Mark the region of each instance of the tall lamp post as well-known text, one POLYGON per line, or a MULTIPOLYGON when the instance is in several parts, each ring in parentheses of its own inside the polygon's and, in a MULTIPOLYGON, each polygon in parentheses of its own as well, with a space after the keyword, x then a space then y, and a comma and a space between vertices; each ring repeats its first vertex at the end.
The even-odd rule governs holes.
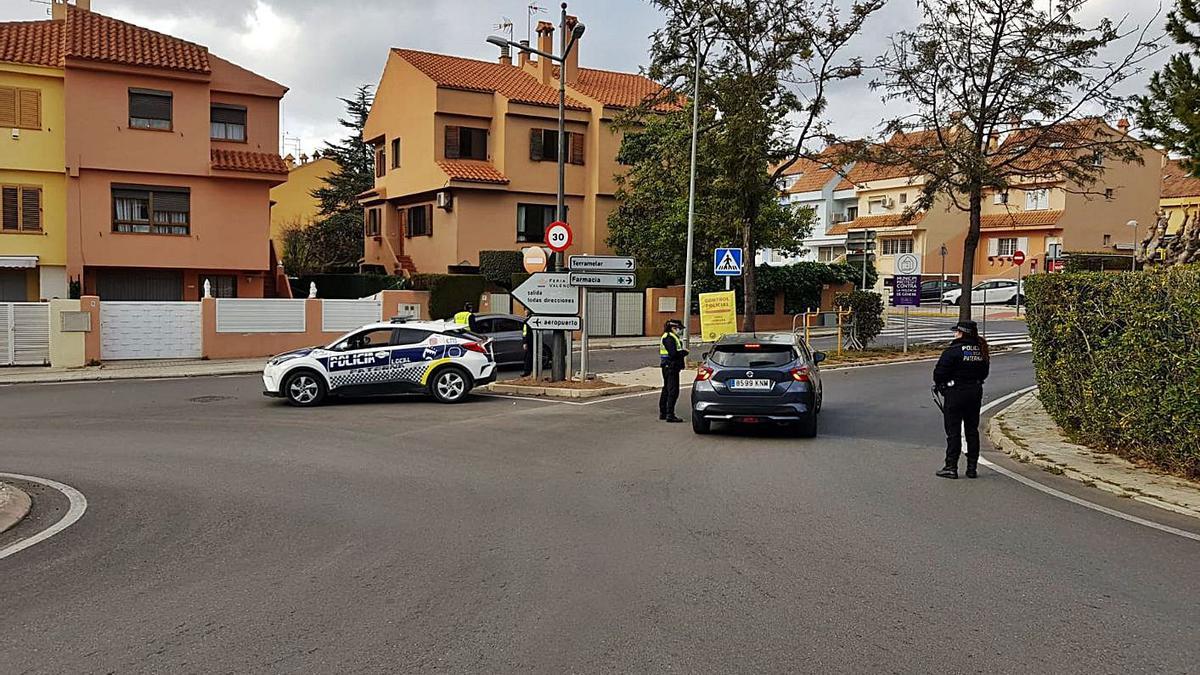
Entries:
POLYGON ((1138 244, 1138 227, 1139 225, 1137 220, 1131 220, 1126 224, 1132 227, 1133 231, 1133 236, 1131 254, 1131 271, 1136 272, 1137 269, 1136 264, 1136 260, 1138 244))
MULTIPOLYGON (((567 30, 567 3, 561 3, 560 32, 560 54, 556 55, 498 36, 489 36, 486 41, 503 49, 515 49, 536 55, 558 64, 559 68, 559 84, 557 150, 557 197, 556 220, 565 222, 566 217, 565 194, 565 137, 566 59, 572 49, 585 32, 585 25, 576 21, 568 39, 567 30)), ((561 331, 555 331, 552 347, 552 358, 551 381, 560 381, 565 378, 566 372, 565 334, 561 331)), ((563 254, 557 253, 553 257, 552 268, 559 272, 563 270, 563 254)))
POLYGON ((683 321, 685 349, 690 349, 691 332, 690 325, 693 272, 695 192, 698 136, 698 118, 700 91, 700 72, 702 60, 701 47, 703 29, 717 24, 715 17, 710 17, 690 27, 685 31, 695 42, 694 90, 692 102, 693 106, 690 159, 686 254, 685 259, 685 292, 683 312, 683 321))

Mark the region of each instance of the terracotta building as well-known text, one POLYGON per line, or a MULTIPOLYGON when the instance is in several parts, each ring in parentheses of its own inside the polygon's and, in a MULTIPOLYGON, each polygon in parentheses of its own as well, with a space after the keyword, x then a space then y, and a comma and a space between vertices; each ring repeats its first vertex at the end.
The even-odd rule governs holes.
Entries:
MULTIPOLYGON (((519 55, 515 64, 509 54, 491 62, 403 49, 391 49, 363 136, 376 149, 376 187, 360 197, 365 209, 364 267, 390 272, 444 272, 453 265, 477 265, 479 250, 514 249, 541 242, 545 227, 554 220, 557 183, 557 112, 559 68, 519 55)), ((638 75, 583 68, 578 65, 581 44, 577 44, 566 64, 566 203, 575 238, 571 253, 606 253, 607 219, 613 208, 620 134, 613 127, 614 117, 660 91, 658 84, 638 75)), ((538 24, 538 49, 553 53, 554 27, 545 21, 538 24)))
POLYGON ((114 300, 194 300, 200 296, 204 280, 210 280, 215 294, 257 297, 273 294, 275 267, 269 241, 269 189, 283 180, 287 170, 277 152, 279 102, 287 88, 209 53, 205 47, 91 12, 89 0, 72 3, 54 0, 51 20, 24 23, 18 32, 20 44, 5 44, 4 51, 62 71, 64 111, 66 184, 66 275, 80 282, 82 292, 114 300))

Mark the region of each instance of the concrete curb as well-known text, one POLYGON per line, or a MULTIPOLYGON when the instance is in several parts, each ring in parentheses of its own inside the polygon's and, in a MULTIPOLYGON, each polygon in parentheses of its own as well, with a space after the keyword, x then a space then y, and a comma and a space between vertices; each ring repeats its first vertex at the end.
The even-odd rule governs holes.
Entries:
POLYGON ((492 393, 554 398, 579 399, 588 399, 650 390, 654 387, 640 385, 629 385, 608 387, 599 389, 573 389, 550 387, 540 387, 499 383, 493 383, 482 389, 492 393))
POLYGON ((1019 462, 1039 467, 1048 472, 1065 476, 1102 490, 1176 513, 1200 518, 1200 484, 1147 469, 1114 455, 1097 451, 1070 442, 1045 411, 1034 391, 1023 396, 988 420, 986 432, 993 445, 1019 462))
POLYGON ((0 482, 0 533, 12 528, 27 515, 31 507, 31 499, 24 491, 10 484, 0 482))
POLYGON ((170 379, 176 378, 260 374, 266 362, 266 358, 253 364, 203 367, 135 367, 106 370, 102 368, 95 368, 83 370, 34 373, 11 375, 0 373, 0 387, 5 385, 108 381, 125 380, 170 379))

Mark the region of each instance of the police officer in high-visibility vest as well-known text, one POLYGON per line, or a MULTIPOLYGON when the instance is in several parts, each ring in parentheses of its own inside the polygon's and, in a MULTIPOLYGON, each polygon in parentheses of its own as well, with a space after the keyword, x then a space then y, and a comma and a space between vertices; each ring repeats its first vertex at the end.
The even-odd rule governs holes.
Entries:
POLYGON ((663 383, 659 401, 659 419, 669 422, 678 423, 684 421, 675 415, 675 406, 679 396, 680 382, 680 372, 685 366, 685 361, 688 351, 683 348, 682 334, 683 324, 679 320, 671 319, 665 323, 659 351, 663 383))
POLYGON ((472 303, 468 302, 464 304, 463 310, 454 315, 454 322, 458 324, 468 326, 469 328, 473 326, 474 314, 474 308, 472 303))
POLYGON ((522 376, 527 377, 531 375, 533 370, 533 358, 534 354, 533 333, 526 324, 522 324, 522 331, 523 355, 523 371, 522 376))
POLYGON ((978 333, 977 322, 966 320, 955 325, 955 338, 940 356, 933 373, 934 389, 944 397, 943 414, 947 443, 944 467, 935 473, 938 477, 958 479, 958 458, 962 451, 964 431, 967 451, 966 477, 976 478, 980 448, 979 423, 984 383, 990 372, 990 356, 987 341, 978 333))

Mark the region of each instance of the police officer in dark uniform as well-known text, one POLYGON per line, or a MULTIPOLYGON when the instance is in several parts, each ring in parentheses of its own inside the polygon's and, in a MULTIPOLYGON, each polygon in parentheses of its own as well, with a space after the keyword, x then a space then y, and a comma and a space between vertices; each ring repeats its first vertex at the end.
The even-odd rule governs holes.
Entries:
POLYGON ((660 367, 662 372, 663 386, 659 401, 659 419, 673 423, 678 423, 684 421, 675 415, 675 407, 679 396, 680 384, 680 372, 685 366, 685 358, 689 352, 683 348, 683 342, 680 336, 684 326, 679 320, 671 319, 664 324, 664 332, 660 341, 660 367))
POLYGON ((984 382, 989 375, 990 357, 987 342, 979 333, 976 321, 959 321, 955 328, 955 338, 940 356, 933 373, 934 389, 944 396, 943 414, 947 444, 944 468, 935 473, 939 477, 957 479, 958 458, 961 452, 964 428, 967 447, 967 478, 976 478, 980 446, 978 429, 984 382))

